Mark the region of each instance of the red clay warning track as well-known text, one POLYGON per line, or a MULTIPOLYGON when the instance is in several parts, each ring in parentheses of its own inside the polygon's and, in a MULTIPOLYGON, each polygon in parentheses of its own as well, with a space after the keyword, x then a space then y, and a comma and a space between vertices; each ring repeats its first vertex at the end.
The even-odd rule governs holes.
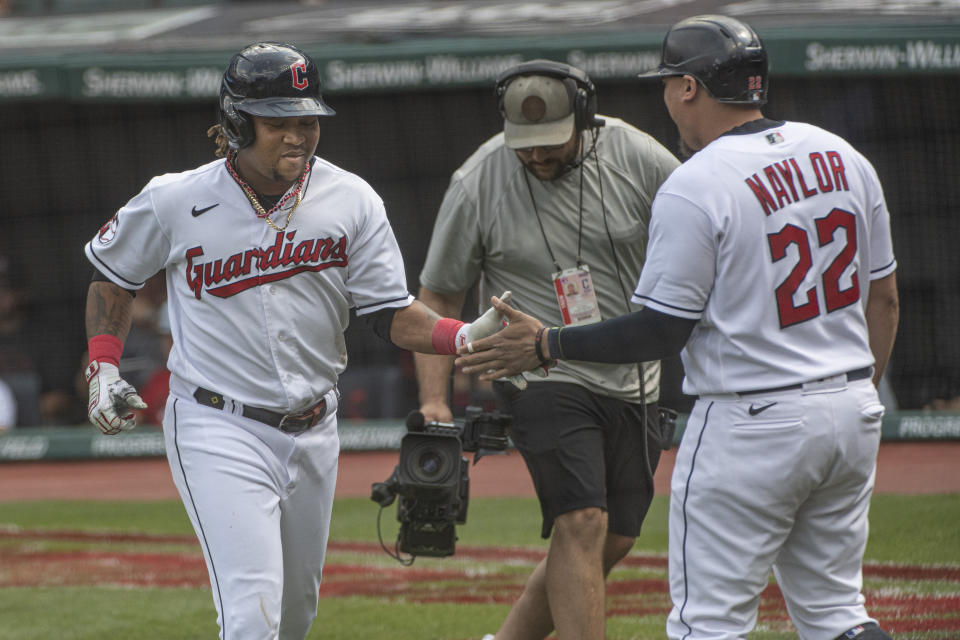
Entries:
MULTIPOLYGON (((166 460, 161 458, 63 462, 0 463, 0 502, 47 499, 158 500, 178 499, 166 460)), ((925 493, 960 493, 960 474, 957 470, 957 462, 960 458, 960 441, 938 442, 899 442, 882 444, 879 452, 876 491, 880 493, 918 494, 925 493)), ((488 456, 470 468, 471 497, 501 497, 534 496, 533 487, 521 458, 517 452, 511 451, 508 455, 488 456)), ((396 451, 346 452, 341 455, 337 492, 338 497, 369 497, 371 484, 385 480, 396 464, 398 456, 396 451)), ((674 449, 664 453, 655 478, 657 494, 669 493, 669 479, 675 456, 674 449)))

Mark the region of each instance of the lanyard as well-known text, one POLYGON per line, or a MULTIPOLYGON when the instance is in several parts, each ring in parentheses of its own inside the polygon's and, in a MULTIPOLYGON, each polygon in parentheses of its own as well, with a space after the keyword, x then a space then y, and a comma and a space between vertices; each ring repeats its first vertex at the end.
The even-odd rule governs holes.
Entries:
MULTIPOLYGON (((576 265, 579 268, 582 264, 581 254, 582 244, 583 200, 583 179, 584 159, 581 139, 580 158, 579 196, 578 211, 578 237, 577 242, 576 265)), ((528 171, 524 165, 523 173, 540 231, 551 259, 557 271, 563 271, 556 258, 544 229, 541 217, 532 189, 529 178, 528 171)))

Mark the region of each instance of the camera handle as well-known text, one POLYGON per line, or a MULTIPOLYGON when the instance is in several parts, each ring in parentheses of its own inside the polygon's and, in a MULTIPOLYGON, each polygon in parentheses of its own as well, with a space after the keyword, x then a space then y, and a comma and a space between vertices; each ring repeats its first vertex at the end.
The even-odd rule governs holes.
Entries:
POLYGON ((492 449, 478 448, 474 454, 473 459, 473 465, 476 465, 481 458, 488 455, 508 455, 508 452, 506 450, 498 449, 492 449))
POLYGON ((395 501, 399 484, 399 468, 398 465, 384 482, 376 482, 372 484, 371 491, 371 499, 383 508, 390 506, 395 501))

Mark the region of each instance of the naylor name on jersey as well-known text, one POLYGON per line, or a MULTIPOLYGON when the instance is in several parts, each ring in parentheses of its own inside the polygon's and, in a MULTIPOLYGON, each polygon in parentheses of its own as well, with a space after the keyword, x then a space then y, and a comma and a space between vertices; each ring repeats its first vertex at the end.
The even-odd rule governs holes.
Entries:
POLYGON ((186 250, 186 282, 199 300, 205 287, 208 294, 222 298, 226 298, 251 288, 291 277, 306 271, 319 271, 333 267, 345 267, 349 264, 346 252, 346 237, 311 239, 295 242, 296 231, 276 233, 276 242, 267 248, 252 248, 232 255, 225 259, 219 258, 205 262, 196 262, 204 253, 203 246, 186 250))
POLYGON ((808 181, 801 170, 800 163, 792 157, 767 166, 761 171, 773 193, 768 190, 762 178, 756 173, 744 180, 759 201, 765 214, 769 215, 785 205, 822 193, 849 190, 843 160, 837 151, 811 152, 808 157, 809 164, 816 179, 808 181))

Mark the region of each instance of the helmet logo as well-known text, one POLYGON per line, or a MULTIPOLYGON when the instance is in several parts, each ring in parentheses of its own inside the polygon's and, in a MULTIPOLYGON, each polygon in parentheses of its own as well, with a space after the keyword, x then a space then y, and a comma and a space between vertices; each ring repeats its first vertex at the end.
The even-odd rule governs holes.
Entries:
POLYGON ((763 78, 759 75, 755 76, 750 76, 748 79, 748 90, 762 90, 763 78))
POLYGON ((292 74, 292 86, 299 90, 305 90, 308 86, 307 71, 306 62, 300 61, 291 65, 290 67, 292 74))

